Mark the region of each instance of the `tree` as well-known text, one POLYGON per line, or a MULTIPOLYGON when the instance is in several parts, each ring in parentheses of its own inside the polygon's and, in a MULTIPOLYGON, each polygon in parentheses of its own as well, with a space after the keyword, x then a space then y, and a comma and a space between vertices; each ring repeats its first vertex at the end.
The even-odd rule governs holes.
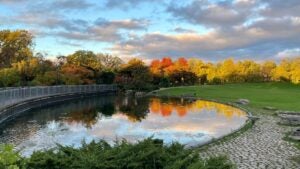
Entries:
POLYGON ((114 81, 115 77, 115 73, 108 71, 104 71, 104 73, 103 71, 99 77, 98 83, 103 84, 101 83, 106 84, 112 84, 114 81))
POLYGON ((46 60, 42 57, 33 57, 27 60, 23 60, 19 62, 13 63, 12 68, 16 70, 19 74, 21 78, 21 85, 28 85, 28 82, 32 81, 34 79, 39 75, 41 76, 44 75, 45 72, 54 70, 54 67, 52 62, 48 60, 46 60))
POLYGON ((299 57, 297 58, 296 58, 292 60, 291 61, 291 72, 290 70, 291 78, 291 82, 296 84, 300 84, 300 57, 299 57))
POLYGON ((138 90, 147 90, 148 88, 151 84, 149 83, 153 80, 152 79, 148 65, 147 67, 144 62, 138 59, 132 59, 126 64, 122 65, 118 75, 117 82, 118 83, 128 87, 131 88, 138 90))
POLYGON ((234 60, 231 58, 225 60, 221 63, 219 63, 220 65, 218 70, 219 76, 223 83, 224 82, 236 82, 236 77, 237 77, 236 73, 237 73, 235 66, 234 60))
POLYGON ((175 85, 191 85, 196 83, 197 81, 197 77, 194 73, 186 71, 179 71, 175 70, 177 71, 172 72, 169 77, 172 84, 173 83, 175 85))
POLYGON ((62 73, 63 82, 67 85, 74 85, 87 84, 91 84, 95 83, 94 78, 94 72, 84 67, 70 64, 67 64, 63 66, 61 71, 62 73))
POLYGON ((207 82, 207 77, 209 68, 210 67, 201 60, 197 59, 189 59, 188 63, 189 67, 189 71, 193 72, 198 78, 200 84, 203 84, 207 82))
POLYGON ((160 60, 156 59, 154 61, 153 59, 150 65, 150 70, 153 75, 158 76, 162 76, 162 73, 160 60))
POLYGON ((33 40, 32 42, 33 37, 28 31, 22 30, 11 31, 9 30, 3 30, 1 31, 0 32, 0 68, 5 68, 9 67, 13 64, 11 63, 19 62, 23 60, 27 60, 28 58, 32 57, 32 50, 31 48, 33 44, 33 40))
POLYGON ((24 86, 28 85, 28 82, 33 80, 36 76, 38 74, 39 64, 39 60, 37 58, 33 58, 29 60, 23 60, 16 63, 13 63, 12 67, 20 74, 21 81, 21 85, 24 86))
POLYGON ((174 65, 172 59, 168 57, 164 57, 164 59, 163 57, 160 64, 161 74, 164 76, 168 76, 174 69, 174 65))
POLYGON ((6 87, 19 86, 20 84, 20 79, 21 81, 19 73, 14 69, 12 68, 5 68, 0 70, 0 86, 2 87, 6 87))
POLYGON ((80 51, 76 51, 75 53, 68 56, 67 57, 67 63, 87 68, 88 69, 94 71, 92 72, 97 72, 101 70, 102 65, 101 64, 100 59, 98 59, 96 55, 91 51, 79 50, 80 51))
POLYGON ((114 56, 107 54, 100 53, 96 55, 98 56, 97 57, 100 62, 102 65, 104 70, 106 71, 110 71, 114 72, 118 70, 123 63, 124 63, 123 60, 116 56, 114 56))
POLYGON ((274 80, 281 81, 290 81, 291 79, 291 73, 290 75, 291 68, 291 64, 287 59, 283 59, 280 63, 276 68, 274 71, 273 78, 274 80))
POLYGON ((237 66, 237 70, 238 74, 237 77, 240 78, 236 81, 241 82, 256 82, 263 81, 263 77, 261 72, 261 68, 259 64, 254 62, 255 61, 249 60, 244 60, 246 61, 242 61, 238 62, 237 66))
POLYGON ((178 71, 188 71, 188 62, 185 58, 181 57, 182 58, 178 58, 176 62, 174 64, 174 69, 178 71))
POLYGON ((276 67, 276 63, 273 61, 265 61, 261 66, 261 72, 264 79, 264 81, 271 81, 272 75, 274 71, 274 70, 276 67))
POLYGON ((38 85, 42 85, 49 86, 57 84, 57 72, 55 71, 47 71, 49 72, 44 72, 46 73, 42 74, 37 75, 33 82, 34 84, 38 85))

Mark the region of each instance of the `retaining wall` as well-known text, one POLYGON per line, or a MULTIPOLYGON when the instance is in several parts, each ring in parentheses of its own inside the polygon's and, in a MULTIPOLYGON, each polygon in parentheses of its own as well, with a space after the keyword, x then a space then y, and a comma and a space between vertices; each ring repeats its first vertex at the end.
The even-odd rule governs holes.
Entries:
POLYGON ((39 86, 35 87, 17 88, 5 90, 0 91, 0 124, 7 120, 11 119, 15 116, 21 113, 37 107, 54 104, 59 102, 63 102, 63 101, 96 95, 102 95, 111 93, 115 93, 117 91, 117 87, 114 85, 81 85, 75 86, 48 86, 43 87, 39 86))

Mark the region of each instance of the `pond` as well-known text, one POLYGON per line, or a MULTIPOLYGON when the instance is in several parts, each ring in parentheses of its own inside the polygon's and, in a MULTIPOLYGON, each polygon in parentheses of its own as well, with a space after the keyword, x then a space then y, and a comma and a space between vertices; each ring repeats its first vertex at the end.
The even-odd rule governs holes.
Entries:
POLYGON ((236 108, 226 105, 208 101, 174 98, 139 98, 116 96, 99 96, 76 100, 73 100, 58 104, 28 111, 7 122, 0 127, 0 143, 8 143, 13 144, 26 156, 30 155, 33 151, 47 149, 55 147, 57 143, 64 145, 71 145, 75 147, 79 147, 83 140, 88 143, 93 140, 98 140, 103 139, 112 144, 117 140, 125 139, 130 142, 134 142, 149 137, 161 139, 167 144, 176 141, 189 146, 199 145, 209 141, 227 134, 237 129, 243 125, 247 119, 246 113, 236 108))

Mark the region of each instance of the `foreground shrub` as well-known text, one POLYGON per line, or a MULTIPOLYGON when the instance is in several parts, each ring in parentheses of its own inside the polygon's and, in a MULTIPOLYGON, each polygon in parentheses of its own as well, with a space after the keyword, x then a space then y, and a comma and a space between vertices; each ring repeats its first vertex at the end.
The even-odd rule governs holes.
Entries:
POLYGON ((26 163, 26 169, 100 169, 230 169, 234 168, 233 164, 224 157, 215 157, 205 160, 199 159, 199 153, 190 149, 186 149, 183 145, 176 143, 167 146, 160 140, 153 139, 149 138, 134 144, 129 143, 125 141, 117 142, 114 146, 110 146, 106 141, 94 142, 87 144, 83 143, 82 147, 78 149, 71 147, 58 146, 58 148, 54 150, 50 150, 42 152, 36 152, 29 158, 24 160, 26 163))
POLYGON ((14 152, 13 147, 14 146, 8 145, 2 145, 1 143, 0 148, 0 168, 3 169, 19 169, 19 166, 22 166, 22 160, 20 155, 16 152, 14 152))

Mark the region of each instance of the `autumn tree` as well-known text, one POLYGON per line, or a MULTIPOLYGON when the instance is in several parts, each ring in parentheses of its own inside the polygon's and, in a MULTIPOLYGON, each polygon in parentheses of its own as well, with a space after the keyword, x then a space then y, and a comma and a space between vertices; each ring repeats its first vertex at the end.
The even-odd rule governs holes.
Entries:
POLYGON ((219 63, 220 65, 218 69, 218 72, 219 76, 223 83, 230 82, 236 82, 236 77, 237 77, 236 73, 237 73, 235 64, 233 59, 231 58, 224 60, 223 62, 219 63))
POLYGON ((22 30, 11 31, 9 30, 3 30, 1 31, 0 32, 0 68, 5 68, 9 67, 13 64, 11 63, 19 62, 25 60, 33 56, 32 50, 33 40, 32 42, 33 37, 28 31, 22 30))
POLYGON ((273 61, 264 61, 266 62, 262 63, 261 68, 261 73, 264 79, 264 81, 270 81, 272 80, 272 76, 274 71, 276 67, 276 63, 273 61))
POLYGON ((21 78, 21 85, 29 85, 28 82, 30 82, 34 80, 37 76, 43 76, 45 72, 49 71, 53 71, 54 69, 53 63, 51 61, 47 60, 42 57, 38 55, 39 56, 29 58, 29 59, 18 62, 12 64, 12 68, 16 70, 19 74, 21 78))
POLYGON ((242 82, 258 82, 263 80, 263 78, 261 72, 261 68, 259 64, 251 60, 246 60, 242 61, 239 61, 237 65, 237 73, 238 71, 237 77, 240 79, 237 81, 242 82))
POLYGON ((160 67, 162 75, 164 76, 168 76, 173 70, 174 72, 174 67, 172 59, 169 57, 165 57, 163 58, 162 59, 160 65, 161 65, 160 67))
POLYGON ((296 84, 300 84, 300 57, 296 58, 291 61, 291 68, 290 75, 291 73, 290 79, 291 77, 291 82, 296 84))
POLYGON ((158 76, 162 76, 163 74, 162 75, 161 63, 159 59, 155 59, 151 61, 150 66, 150 70, 153 75, 158 76))
POLYGON ((181 57, 177 59, 174 64, 174 70, 179 71, 188 71, 189 67, 188 62, 185 58, 181 57))
POLYGON ((210 68, 208 64, 204 63, 202 60, 198 59, 194 59, 196 58, 192 59, 189 59, 188 62, 189 67, 189 71, 193 72, 198 78, 198 82, 201 84, 203 84, 207 82, 207 77, 209 69, 210 68))
POLYGON ((291 73, 290 75, 291 68, 291 64, 289 60, 285 59, 281 60, 281 61, 279 65, 278 65, 274 71, 273 78, 274 80, 281 81, 290 81, 291 79, 291 73))
POLYGON ((87 84, 91 84, 95 83, 94 77, 94 73, 93 71, 88 69, 85 67, 75 65, 71 64, 67 64, 63 66, 61 71, 64 84, 69 85, 76 85, 87 84))

